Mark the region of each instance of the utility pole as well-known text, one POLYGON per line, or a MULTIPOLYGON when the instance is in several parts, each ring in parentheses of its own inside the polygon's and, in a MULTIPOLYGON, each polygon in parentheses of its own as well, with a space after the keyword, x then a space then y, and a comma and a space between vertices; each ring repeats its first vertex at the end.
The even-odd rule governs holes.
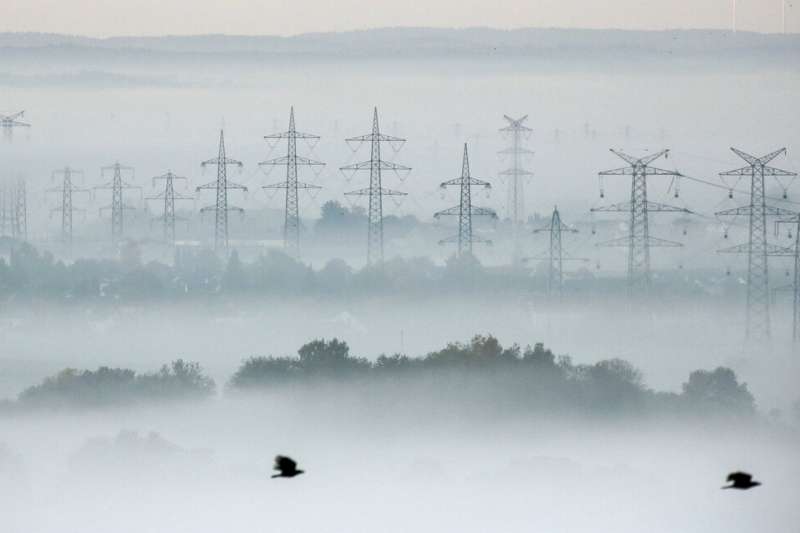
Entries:
POLYGON ((346 195, 361 196, 369 196, 368 217, 368 232, 367 265, 383 264, 384 254, 383 223, 383 196, 405 196, 407 193, 388 189, 382 187, 382 171, 410 172, 411 168, 381 159, 381 142, 387 142, 398 149, 406 140, 380 133, 377 108, 374 108, 372 133, 360 136, 346 139, 347 143, 357 143, 370 142, 371 154, 370 160, 341 167, 341 171, 355 171, 369 170, 370 176, 369 187, 345 193, 346 195))
POLYGON ((508 211, 512 226, 512 262, 513 266, 519 266, 522 260, 521 231, 525 223, 524 194, 524 179, 534 175, 533 173, 523 168, 522 160, 524 156, 531 156, 534 152, 522 146, 523 137, 528 137, 533 130, 523 124, 528 118, 528 114, 516 120, 504 114, 504 118, 509 124, 498 131, 511 137, 511 145, 500 152, 500 154, 510 156, 512 163, 511 167, 501 172, 500 175, 509 177, 508 211))
POLYGON ((61 206, 53 209, 52 212, 56 212, 60 211, 62 216, 61 233, 61 239, 69 251, 71 251, 73 240, 73 217, 74 211, 79 210, 73 206, 73 193, 86 193, 90 192, 88 189, 76 187, 72 181, 73 175, 83 175, 82 171, 73 169, 69 167, 55 171, 51 174, 53 179, 61 175, 62 179, 62 183, 60 187, 50 188, 47 192, 61 193, 61 206))
POLYGON ((765 176, 782 177, 795 177, 795 173, 767 166, 769 162, 787 151, 784 147, 760 158, 754 157, 735 148, 730 149, 749 164, 745 167, 721 173, 720 176, 749 177, 751 184, 749 205, 718 212, 716 216, 747 216, 749 220, 749 238, 747 243, 719 250, 719 253, 746 254, 748 258, 748 267, 746 313, 746 337, 761 340, 769 339, 771 332, 769 301, 769 284, 768 255, 793 255, 791 249, 767 243, 767 216, 790 217, 796 214, 791 211, 766 205, 765 192, 765 176))
POLYGON ((178 176, 169 171, 162 175, 153 177, 152 181, 154 188, 157 181, 165 181, 165 187, 163 192, 153 196, 148 197, 147 200, 163 200, 163 214, 153 219, 155 221, 161 221, 163 225, 163 240, 171 246, 175 246, 175 223, 178 218, 175 213, 175 200, 190 200, 194 198, 174 192, 174 180, 181 180, 188 181, 187 177, 178 176))
POLYGON ((228 216, 229 211, 244 213, 242 208, 228 205, 228 189, 238 189, 247 192, 247 187, 228 181, 227 176, 227 166, 232 165, 240 168, 244 165, 240 161, 227 158, 224 143, 224 133, 221 129, 220 133, 218 158, 203 161, 201 167, 212 165, 217 167, 217 180, 197 187, 196 192, 206 189, 213 189, 216 193, 216 201, 215 205, 202 208, 201 213, 211 211, 215 212, 214 252, 219 253, 223 251, 226 255, 229 247, 228 216))
POLYGON ((596 244, 601 247, 628 247, 627 283, 630 297, 639 292, 648 293, 651 283, 650 247, 683 247, 681 243, 666 240, 650 236, 649 227, 649 213, 660 212, 692 214, 688 209, 649 201, 647 194, 647 176, 674 176, 676 180, 682 175, 678 172, 649 166, 651 162, 668 154, 670 150, 664 150, 641 158, 637 158, 613 149, 610 151, 627 162, 631 166, 600 172, 599 176, 620 175, 632 176, 630 201, 591 209, 591 212, 630 212, 628 236, 596 244))
MULTIPOLYGON (((548 284, 547 288, 548 296, 556 296, 561 299, 563 292, 563 263, 567 260, 573 260, 573 258, 567 258, 563 252, 562 241, 562 233, 578 233, 578 230, 567 225, 562 222, 558 208, 555 207, 548 225, 533 231, 533 233, 549 233, 549 252, 546 259, 548 262, 548 284)), ((585 259, 576 259, 581 260, 585 261, 585 259)))
POLYGON ((13 141, 13 132, 14 128, 23 127, 29 128, 32 125, 19 119, 24 116, 25 110, 7 115, 0 114, 0 127, 3 131, 4 139, 9 142, 13 141))
POLYGON ((112 165, 101 168, 101 178, 104 178, 107 171, 113 171, 113 175, 110 182, 103 185, 93 187, 96 190, 112 190, 112 196, 111 205, 100 209, 101 215, 104 210, 111 209, 111 240, 113 245, 116 246, 122 238, 124 234, 124 211, 136 209, 134 207, 124 203, 123 196, 124 190, 129 189, 137 189, 141 192, 141 187, 128 184, 122 179, 122 171, 129 172, 133 176, 134 169, 116 162, 112 165))
POLYGON ((477 237, 473 234, 472 221, 472 216, 489 216, 496 219, 497 215, 493 209, 472 206, 471 193, 471 187, 480 186, 490 190, 490 183, 471 177, 470 172, 467 143, 464 143, 461 177, 441 183, 440 188, 457 185, 460 189, 460 204, 437 213, 433 215, 437 219, 443 216, 458 216, 458 234, 442 240, 438 244, 457 243, 457 256, 461 257, 467 254, 472 254, 472 243, 491 243, 491 241, 477 237))
POLYGON ((315 135, 296 131, 294 110, 291 106, 288 131, 265 136, 265 140, 274 140, 287 139, 287 155, 259 163, 259 165, 286 166, 286 181, 265 186, 264 189, 285 189, 285 216, 283 237, 284 241, 284 249, 289 256, 295 259, 299 259, 300 226, 298 189, 321 189, 319 186, 298 181, 298 165, 317 167, 323 167, 324 163, 297 155, 296 140, 301 139, 316 141, 321 137, 315 135))

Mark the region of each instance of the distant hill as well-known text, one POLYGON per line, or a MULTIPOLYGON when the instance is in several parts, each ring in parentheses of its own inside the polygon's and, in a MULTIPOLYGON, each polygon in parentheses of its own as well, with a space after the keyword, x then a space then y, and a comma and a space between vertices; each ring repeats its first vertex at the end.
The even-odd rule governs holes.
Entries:
POLYGON ((182 36, 93 38, 55 34, 25 33, 0 33, 0 49, 11 50, 66 48, 76 52, 81 50, 191 54, 229 54, 339 56, 366 57, 375 55, 384 56, 503 54, 525 56, 529 55, 586 53, 599 54, 625 51, 694 55, 751 53, 794 54, 795 63, 800 63, 800 35, 782 35, 712 30, 670 31, 580 30, 572 29, 531 29, 503 30, 484 28, 457 29, 409 28, 385 28, 361 31, 305 34, 291 37, 210 35, 182 36))

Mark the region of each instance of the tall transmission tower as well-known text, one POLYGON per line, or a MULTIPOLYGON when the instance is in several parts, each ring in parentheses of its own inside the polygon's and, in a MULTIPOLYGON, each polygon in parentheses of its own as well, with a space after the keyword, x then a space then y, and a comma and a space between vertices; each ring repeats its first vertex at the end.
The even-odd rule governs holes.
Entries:
POLYGON ((247 187, 228 181, 227 176, 227 166, 232 165, 240 168, 244 165, 238 160, 227 158, 224 141, 224 130, 220 132, 218 157, 201 162, 202 167, 212 165, 217 167, 217 180, 197 187, 196 192, 206 189, 216 190, 216 201, 215 205, 202 208, 200 213, 205 213, 209 211, 214 211, 215 217, 214 250, 218 253, 222 252, 227 253, 229 244, 228 217, 229 210, 244 213, 242 208, 228 205, 228 189, 238 189, 247 192, 247 187))
POLYGON ((25 111, 24 110, 7 115, 0 114, 0 129, 2 129, 4 138, 10 142, 13 138, 13 129, 20 127, 31 127, 31 124, 20 120, 24 115, 25 111))
POLYGON ((63 169, 54 171, 52 174, 53 179, 59 176, 63 177, 61 186, 49 189, 47 191, 61 194, 61 203, 60 207, 54 208, 52 212, 61 212, 61 241, 71 250, 73 239, 73 217, 74 211, 78 210, 73 204, 73 193, 90 193, 88 189, 76 187, 72 180, 74 175, 83 175, 82 171, 73 169, 67 166, 63 169))
POLYGON ((111 179, 108 183, 94 187, 94 190, 111 190, 112 194, 111 205, 100 209, 101 213, 106 210, 111 210, 111 239, 113 245, 117 245, 124 235, 124 211, 136 209, 134 207, 124 202, 123 195, 125 190, 130 189, 137 189, 141 192, 141 187, 129 184, 123 180, 122 173, 127 171, 133 176, 134 169, 116 162, 112 165, 101 168, 101 178, 104 178, 107 171, 113 171, 113 175, 111 179))
POLYGON ((159 200, 163 201, 163 214, 152 220, 162 222, 163 228, 163 240, 170 245, 174 247, 176 231, 175 233, 176 221, 180 218, 175 215, 175 200, 192 200, 192 197, 175 192, 174 185, 175 180, 181 180, 188 181, 187 177, 178 176, 169 171, 167 173, 152 178, 153 187, 159 181, 164 181, 165 185, 163 192, 153 196, 147 197, 148 200, 159 200))
POLYGON ((315 135, 296 131, 294 110, 291 106, 288 131, 264 136, 267 141, 287 139, 287 155, 259 163, 259 165, 286 166, 286 181, 265 186, 264 189, 285 189, 285 218, 283 232, 284 248, 288 255, 296 259, 299 258, 300 226, 298 189, 321 189, 319 186, 298 181, 298 165, 317 167, 323 167, 324 163, 297 155, 297 139, 303 139, 315 142, 321 137, 315 135))
POLYGON ((523 157, 533 155, 534 152, 522 146, 523 142, 533 130, 523 124, 528 118, 528 114, 516 120, 504 114, 504 118, 509 124, 499 131, 511 137, 511 145, 499 153, 511 157, 511 167, 501 172, 500 176, 509 176, 509 193, 508 198, 509 216, 512 226, 512 263, 516 266, 520 265, 522 260, 522 228, 525 223, 524 180, 534 174, 523 167, 523 157))
POLYGON ((547 291, 549 296, 556 296, 561 299, 563 292, 563 262, 570 260, 579 260, 586 261, 584 259, 565 257, 562 244, 562 237, 563 233, 578 233, 578 230, 571 227, 562 222, 559 210, 555 207, 548 225, 534 230, 533 233, 549 233, 549 251, 546 257, 548 264, 548 280, 547 291))
POLYGON ((27 190, 25 178, 20 177, 12 182, 11 187, 13 198, 13 209, 11 221, 12 223, 12 236, 17 239, 22 240, 27 240, 27 190))
POLYGON ((720 176, 749 177, 751 184, 749 205, 718 212, 716 216, 747 216, 749 220, 749 239, 746 243, 719 250, 719 253, 746 254, 748 259, 746 314, 746 337, 761 340, 769 339, 771 332, 771 324, 770 317, 768 255, 793 255, 793 250, 767 242, 767 216, 790 217, 795 214, 791 211, 767 205, 765 193, 765 176, 778 177, 795 177, 795 173, 767 166, 769 162, 787 151, 784 147, 760 158, 755 157, 735 148, 730 149, 747 163, 745 167, 721 173, 720 176))
POLYGON ((371 147, 370 160, 341 167, 341 171, 354 171, 369 170, 370 176, 369 187, 345 193, 346 195, 363 196, 369 196, 368 217, 368 232, 367 265, 383 264, 384 252, 383 225, 383 196, 405 196, 407 193, 388 189, 382 186, 382 171, 410 172, 411 168, 381 159, 381 142, 387 142, 398 149, 406 140, 380 133, 377 107, 374 108, 372 133, 360 136, 346 139, 347 143, 358 143, 369 142, 371 147))
POLYGON ((472 221, 472 216, 489 216, 493 218, 497 218, 495 210, 473 206, 471 196, 471 188, 477 186, 491 189, 490 183, 471 177, 470 170, 467 144, 465 142, 463 153, 461 177, 441 183, 440 187, 445 188, 449 186, 460 186, 460 200, 459 205, 435 213, 433 217, 437 219, 443 216, 458 216, 458 234, 441 240, 439 244, 456 243, 458 258, 468 254, 472 254, 472 243, 491 243, 491 241, 477 237, 473 234, 472 221))
POLYGON ((647 176, 674 176, 676 180, 682 175, 678 172, 649 166, 651 162, 668 154, 670 150, 664 150, 641 158, 637 158, 613 149, 610 151, 627 162, 631 166, 600 172, 599 176, 620 175, 632 176, 630 201, 602 207, 592 208, 590 212, 630 212, 628 236, 603 242, 596 245, 603 247, 628 247, 627 282, 630 296, 638 292, 648 292, 651 284, 650 248, 655 247, 683 247, 681 243, 649 236, 649 214, 656 212, 681 213, 691 214, 689 209, 648 201, 647 176))

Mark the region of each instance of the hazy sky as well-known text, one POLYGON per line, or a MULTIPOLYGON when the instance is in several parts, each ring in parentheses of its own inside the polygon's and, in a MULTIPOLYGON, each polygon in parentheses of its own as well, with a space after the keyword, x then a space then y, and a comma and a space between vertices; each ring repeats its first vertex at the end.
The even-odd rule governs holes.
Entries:
MULTIPOLYGON (((679 28, 728 28, 731 24, 732 0, 418 0, 410 2, 377 0, 18 0, 1 0, 0 5, 0 31, 38 31, 99 36, 219 33, 238 34, 289 34, 347 30, 389 26, 429 26, 450 27, 489 26, 501 28, 526 27, 564 27, 650 29, 679 28)), ((738 27, 744 30, 775 32, 781 30, 781 4, 786 1, 787 31, 800 32, 800 0, 737 0, 738 27)))

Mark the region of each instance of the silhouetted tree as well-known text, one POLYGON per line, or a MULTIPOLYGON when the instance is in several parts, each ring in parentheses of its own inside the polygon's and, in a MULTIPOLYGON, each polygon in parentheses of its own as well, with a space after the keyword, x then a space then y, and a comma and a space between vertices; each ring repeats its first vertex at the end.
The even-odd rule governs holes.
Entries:
POLYGON ((745 383, 739 383, 733 370, 723 367, 719 367, 712 371, 698 370, 691 373, 688 382, 683 384, 683 397, 691 409, 711 410, 724 413, 739 414, 752 414, 755 410, 755 402, 745 383))

